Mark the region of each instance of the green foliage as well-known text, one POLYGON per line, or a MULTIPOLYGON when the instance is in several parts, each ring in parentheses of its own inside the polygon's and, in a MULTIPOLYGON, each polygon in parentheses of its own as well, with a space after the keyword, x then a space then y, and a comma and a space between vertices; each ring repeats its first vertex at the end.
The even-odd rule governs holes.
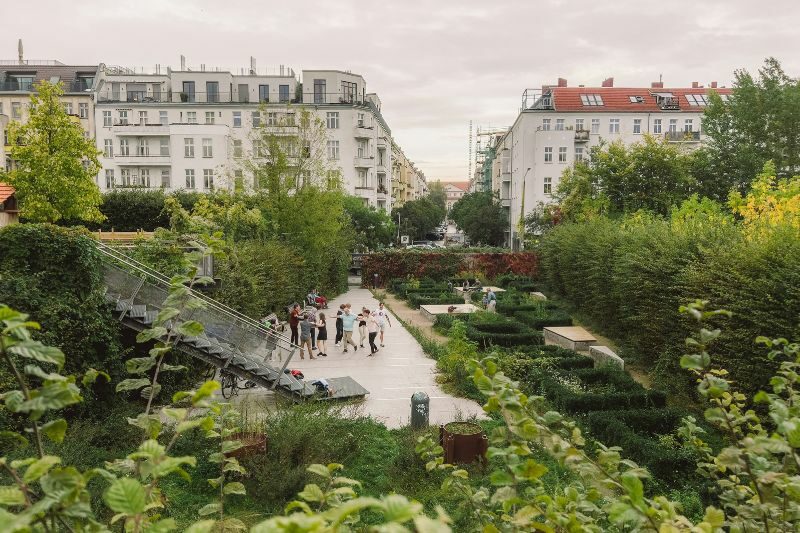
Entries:
POLYGON ((8 173, 0 170, 0 180, 9 183, 15 188, 20 204, 20 217, 33 222, 54 222, 64 219, 95 221, 102 220, 103 216, 98 208, 102 198, 94 181, 101 168, 98 158, 99 153, 92 139, 86 138, 79 122, 68 116, 60 99, 64 91, 59 83, 40 82, 36 87, 37 92, 31 95, 28 121, 24 124, 12 122, 7 133, 12 146, 15 163, 8 173))
POLYGON ((344 209, 351 222, 354 233, 354 243, 356 251, 378 250, 387 246, 395 240, 396 232, 396 227, 391 216, 385 210, 365 205, 362 199, 347 195, 344 199, 344 209))
POLYGON ((393 217, 399 214, 400 218, 400 231, 401 235, 409 235, 413 240, 418 239, 425 239, 426 234, 435 229, 444 219, 445 215, 445 211, 444 207, 429 197, 424 197, 419 199, 406 202, 398 209, 393 212, 393 217))
POLYGON ((451 208, 449 216, 462 231, 464 231, 470 242, 499 246, 503 245, 505 241, 505 232, 508 228, 508 222, 506 212, 500 204, 496 195, 489 192, 474 192, 463 195, 451 208))

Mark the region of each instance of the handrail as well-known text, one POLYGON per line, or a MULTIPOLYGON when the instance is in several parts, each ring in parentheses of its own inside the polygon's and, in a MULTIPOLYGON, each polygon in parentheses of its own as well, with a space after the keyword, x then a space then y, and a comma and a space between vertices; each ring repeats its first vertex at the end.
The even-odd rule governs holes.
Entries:
MULTIPOLYGON (((275 338, 276 342, 279 341, 285 342, 292 348, 299 347, 273 331, 266 328, 257 321, 252 318, 237 311, 200 292, 190 288, 190 294, 195 297, 204 301, 210 307, 237 320, 241 321, 254 328, 260 333, 275 338)), ((170 281, 168 277, 133 258, 109 246, 102 243, 97 243, 98 250, 103 254, 124 264, 129 267, 139 271, 146 276, 154 279, 163 285, 169 285, 170 281)))

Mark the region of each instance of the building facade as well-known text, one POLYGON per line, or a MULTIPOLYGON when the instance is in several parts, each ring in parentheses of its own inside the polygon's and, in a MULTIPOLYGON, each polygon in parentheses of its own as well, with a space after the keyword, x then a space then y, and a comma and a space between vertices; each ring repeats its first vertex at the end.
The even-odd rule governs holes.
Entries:
POLYGON ((528 89, 523 93, 521 110, 513 126, 497 142, 495 150, 497 163, 494 169, 493 186, 509 210, 509 246, 520 248, 519 221, 539 206, 553 201, 553 194, 565 169, 588 156, 590 149, 602 143, 620 140, 626 144, 638 143, 646 133, 692 150, 703 142, 702 117, 710 92, 716 92, 726 100, 732 90, 718 87, 714 81, 708 89, 695 82, 691 88, 664 88, 663 82, 654 82, 650 88, 625 88, 613 86, 613 78, 609 78, 599 87, 569 87, 566 80, 560 78, 557 86, 545 86, 540 89, 528 89))
POLYGON ((444 189, 446 197, 446 211, 449 213, 455 203, 468 192, 470 191, 470 182, 466 181, 461 182, 443 182, 444 189))
POLYGON ((427 194, 427 181, 425 176, 404 153, 398 144, 393 142, 392 145, 392 174, 391 178, 393 207, 401 207, 404 203, 418 199, 427 194))

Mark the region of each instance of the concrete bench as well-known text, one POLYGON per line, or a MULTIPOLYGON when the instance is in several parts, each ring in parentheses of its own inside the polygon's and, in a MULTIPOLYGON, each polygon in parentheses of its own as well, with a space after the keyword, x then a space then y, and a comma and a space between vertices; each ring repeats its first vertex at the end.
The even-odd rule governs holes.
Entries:
POLYGON ((543 329, 545 344, 553 344, 575 351, 587 351, 592 346, 597 344, 597 340, 588 331, 581 327, 573 326, 563 326, 559 327, 547 327, 543 329))
POLYGON ((594 366, 598 367, 606 365, 615 365, 624 370, 624 360, 617 355, 616 353, 606 346, 595 345, 589 348, 589 355, 594 361, 594 366))
POLYGON ((478 310, 477 306, 470 304, 451 304, 455 308, 452 313, 448 313, 448 309, 451 305, 444 304, 440 305, 424 305, 420 306, 420 310, 423 316, 434 323, 437 315, 444 314, 465 314, 472 313, 478 310))
POLYGON ((547 300, 547 296, 540 292, 531 292, 530 295, 533 299, 538 300, 547 300))

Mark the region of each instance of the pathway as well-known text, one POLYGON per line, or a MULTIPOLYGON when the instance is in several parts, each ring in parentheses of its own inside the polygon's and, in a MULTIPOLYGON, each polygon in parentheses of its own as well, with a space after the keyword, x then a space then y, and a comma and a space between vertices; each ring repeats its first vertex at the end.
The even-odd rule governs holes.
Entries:
MULTIPOLYGON (((377 308, 378 302, 369 290, 351 285, 348 291, 329 303, 329 309, 324 311, 328 320, 328 357, 320 357, 313 360, 301 360, 297 354, 288 367, 301 370, 307 380, 323 377, 350 376, 371 392, 360 406, 359 411, 384 423, 390 428, 402 427, 410 422, 410 399, 413 392, 424 391, 430 397, 430 423, 436 425, 473 416, 485 416, 481 406, 476 402, 446 394, 435 382, 435 362, 426 355, 417 341, 391 314, 392 326, 385 329, 385 347, 372 357, 368 357, 369 345, 365 337, 365 348, 343 353, 342 348, 334 346, 335 332, 335 313, 341 303, 350 303, 353 310, 359 310, 363 307, 373 310, 377 308)), ((263 396, 264 392, 244 392, 239 396, 263 396)), ((358 332, 353 340, 358 343, 358 332)))

